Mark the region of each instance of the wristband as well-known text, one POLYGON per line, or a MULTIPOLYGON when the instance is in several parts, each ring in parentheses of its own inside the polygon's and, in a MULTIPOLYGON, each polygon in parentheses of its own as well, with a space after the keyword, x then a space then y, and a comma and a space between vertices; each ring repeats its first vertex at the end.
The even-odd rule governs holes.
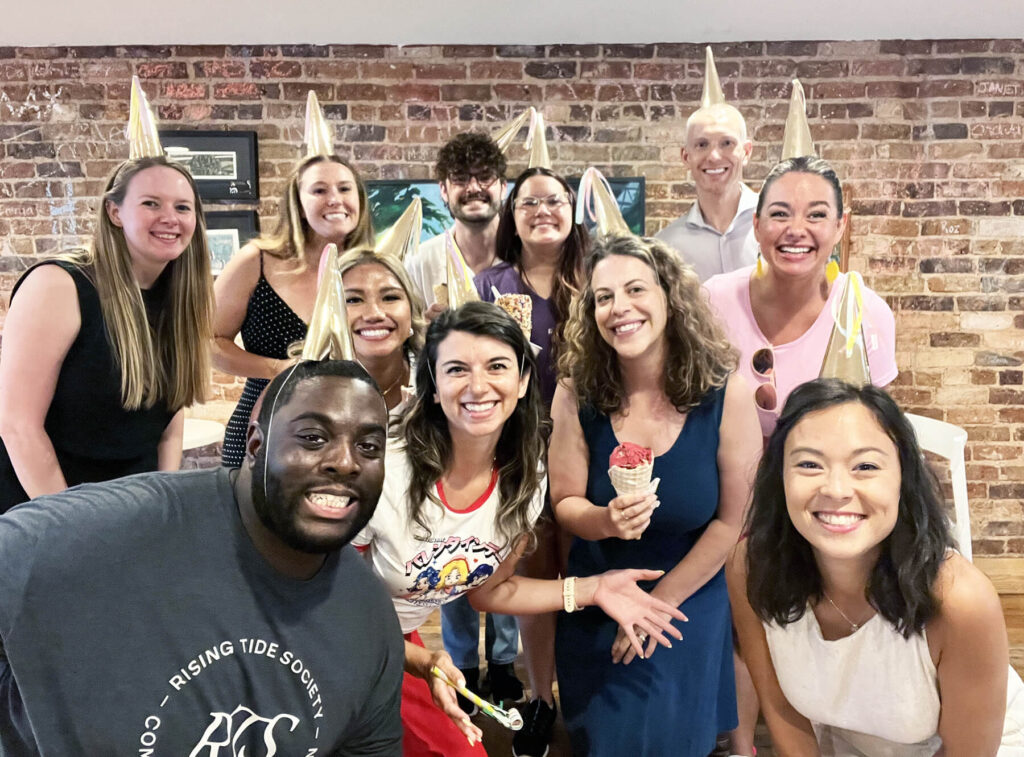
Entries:
POLYGON ((573 576, 564 578, 562 591, 563 599, 564 612, 571 613, 581 609, 577 604, 575 599, 576 577, 573 576))

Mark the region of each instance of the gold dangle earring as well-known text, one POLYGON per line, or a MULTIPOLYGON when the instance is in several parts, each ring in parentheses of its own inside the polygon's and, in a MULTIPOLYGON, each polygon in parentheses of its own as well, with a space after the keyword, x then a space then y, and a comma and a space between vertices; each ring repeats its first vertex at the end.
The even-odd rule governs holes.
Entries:
POLYGON ((764 273, 763 261, 761 251, 759 246, 758 251, 755 270, 754 274, 755 278, 759 278, 763 277, 764 273))

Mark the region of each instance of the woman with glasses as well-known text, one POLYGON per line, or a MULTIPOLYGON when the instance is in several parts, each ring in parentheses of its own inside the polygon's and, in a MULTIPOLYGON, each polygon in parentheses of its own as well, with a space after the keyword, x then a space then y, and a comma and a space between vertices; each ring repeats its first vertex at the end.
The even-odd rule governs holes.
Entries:
POLYGON ((928 757, 936 755, 1015 756, 1024 753, 1024 689, 1017 674, 1009 669, 1006 628, 998 597, 987 578, 954 550, 941 491, 917 444, 913 429, 889 395, 873 386, 856 388, 832 378, 805 383, 790 395, 758 469, 745 539, 729 561, 728 582, 738 632, 777 753, 790 755, 928 757))
POLYGON ((733 373, 736 357, 702 295, 697 274, 661 241, 630 236, 600 237, 586 263, 583 292, 574 300, 559 361, 560 382, 552 408, 554 426, 549 452, 551 496, 560 525, 574 535, 567 571, 574 575, 593 575, 612 568, 642 567, 666 571, 663 577, 644 586, 653 594, 687 615, 683 641, 658 650, 649 638, 639 660, 627 644, 629 630, 588 610, 559 617, 556 654, 562 710, 576 756, 705 757, 715 748, 716 736, 737 726, 730 615, 723 565, 737 540, 761 443, 747 382, 733 373), (609 476, 612 454, 625 441, 644 448, 659 484, 616 493, 609 476))
MULTIPOLYGON (((815 157, 797 157, 779 163, 768 173, 760 193, 753 221, 754 234, 761 251, 758 264, 710 278, 705 284, 712 306, 740 355, 738 370, 752 388, 764 438, 769 437, 786 398, 795 387, 818 376, 835 320, 833 314, 847 279, 844 273, 831 282, 825 271, 831 254, 842 235, 849 217, 844 214, 839 179, 829 164, 815 157)), ((894 317, 886 303, 872 291, 862 286, 863 330, 873 384, 884 387, 896 378, 894 317)))
POLYGON ((416 629, 440 606, 464 596, 480 611, 525 614, 593 606, 668 643, 674 609, 639 589, 635 582, 658 575, 651 571, 619 571, 564 581, 538 581, 515 575, 516 563, 527 548, 544 500, 543 415, 536 383, 536 362, 531 348, 515 320, 494 305, 475 301, 453 311, 445 310, 430 325, 416 367, 416 395, 387 451, 387 473, 379 503, 371 521, 354 540, 389 588, 406 638, 402 710, 405 757, 453 757, 486 754, 478 742, 482 734, 456 702, 454 691, 431 673, 437 667, 453 681, 464 681, 447 652, 425 649, 416 629))
POLYGON ((476 275, 475 283, 482 300, 494 301, 496 294, 527 294, 532 301, 532 330, 529 341, 541 348, 538 355, 540 392, 544 405, 549 408, 555 389, 555 352, 562 322, 567 318, 571 298, 578 288, 582 261, 588 249, 588 234, 583 226, 575 223, 575 195, 564 179, 547 168, 526 169, 516 180, 503 207, 497 232, 496 251, 502 262, 476 275))
POLYGON ((268 382, 289 364, 288 346, 304 338, 316 297, 318 264, 325 245, 335 243, 341 251, 359 245, 372 245, 374 239, 364 184, 352 165, 336 155, 316 155, 300 161, 286 183, 273 233, 246 244, 229 262, 215 282, 216 311, 214 321, 213 364, 220 371, 247 378, 242 395, 228 423, 222 453, 222 465, 237 468, 243 460, 246 429, 254 404, 268 382), (240 332, 244 348, 234 341, 240 332))

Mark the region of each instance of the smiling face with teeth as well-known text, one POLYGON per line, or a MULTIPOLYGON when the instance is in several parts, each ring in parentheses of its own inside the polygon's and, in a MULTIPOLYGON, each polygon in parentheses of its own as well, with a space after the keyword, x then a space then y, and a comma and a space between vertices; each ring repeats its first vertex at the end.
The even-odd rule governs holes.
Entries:
POLYGON ((809 413, 794 426, 785 440, 783 482, 788 513, 795 528, 810 544, 819 564, 829 560, 858 560, 874 565, 881 550, 880 544, 893 532, 898 517, 902 476, 898 449, 869 409, 857 402, 848 402, 809 413))
POLYGON ((381 263, 367 262, 351 267, 343 273, 347 310, 357 356, 362 360, 368 359, 372 362, 401 353, 403 346, 412 333, 412 311, 408 294, 401 283, 391 271, 381 263))
POLYGON ((771 274, 788 277, 824 277, 825 266, 833 249, 843 234, 847 220, 846 215, 840 215, 835 190, 828 180, 816 174, 799 171, 791 171, 774 180, 767 189, 759 212, 753 219, 754 234, 771 274))
POLYGON ((196 227, 195 196, 187 178, 180 172, 168 166, 155 165, 140 171, 131 179, 121 205, 108 201, 106 211, 112 225, 122 228, 137 280, 154 281, 167 264, 177 259, 189 245, 196 227))
POLYGON ((438 344, 434 374, 436 385, 434 401, 440 404, 446 418, 453 445, 457 446, 462 441, 477 442, 483 438, 490 439, 496 445, 506 422, 515 410, 517 403, 528 392, 529 372, 520 375, 516 354, 512 347, 496 338, 454 330, 438 344))
POLYGON ((566 187, 556 177, 540 174, 528 178, 522 182, 514 199, 532 197, 542 200, 536 208, 520 208, 517 204, 514 214, 515 228, 524 248, 530 250, 554 249, 560 252, 573 227, 573 210, 566 187), (567 200, 555 210, 548 209, 543 200, 553 196, 567 200))
POLYGON ((691 116, 687 123, 686 142, 682 149, 682 159, 690 170, 697 190, 698 201, 703 194, 724 194, 730 191, 738 191, 738 185, 742 178, 743 167, 748 163, 752 149, 752 142, 748 139, 742 116, 734 107, 726 105, 716 105, 700 109, 691 116))
MULTIPOLYGON (((251 471, 251 506, 263 527, 251 534, 260 550, 299 565, 322 561, 321 554, 339 549, 364 527, 374 512, 383 484, 387 412, 379 391, 367 381, 336 375, 314 375, 306 378, 284 379, 298 382, 285 402, 274 409, 266 438, 259 423, 250 424, 245 468, 251 471)), ((245 520, 244 502, 239 504, 245 520)))
POLYGON ((627 255, 608 255, 594 266, 590 284, 594 294, 594 317, 600 335, 616 352, 620 359, 633 359, 652 354, 663 358, 666 342, 667 298, 663 289, 656 281, 654 270, 641 259, 627 255))
POLYGON ((310 164, 298 178, 298 192, 302 215, 310 230, 316 237, 312 242, 318 251, 330 242, 344 249, 346 239, 358 226, 360 215, 359 191, 355 176, 347 166, 330 160, 325 160, 310 164))

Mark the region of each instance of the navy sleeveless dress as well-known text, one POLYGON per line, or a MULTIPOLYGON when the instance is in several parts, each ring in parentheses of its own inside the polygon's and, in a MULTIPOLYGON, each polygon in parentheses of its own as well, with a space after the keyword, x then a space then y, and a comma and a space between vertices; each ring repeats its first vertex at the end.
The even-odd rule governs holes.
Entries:
MULTIPOLYGON (((306 337, 307 325, 284 301, 271 286, 264 276, 263 267, 263 252, 260 257, 260 276, 247 304, 246 315, 240 330, 245 350, 256 355, 277 359, 286 359, 289 345, 306 337)), ((222 451, 222 465, 231 468, 240 467, 243 461, 246 432, 253 407, 270 380, 259 378, 248 378, 240 398, 227 424, 222 451)))
MULTIPOLYGON (((714 748, 716 734, 737 727, 732 648, 731 617, 723 568, 679 607, 690 622, 676 622, 685 637, 670 649, 659 646, 649 660, 634 659, 628 666, 611 663, 611 649, 618 625, 595 606, 571 614, 559 613, 556 643, 556 662, 563 713, 575 756, 706 757, 714 748)), ((718 448, 724 389, 710 391, 701 405, 691 410, 679 436, 668 452, 654 459, 653 476, 661 479, 658 491, 661 502, 641 540, 627 541, 613 538, 596 541, 574 539, 569 556, 569 575, 586 576, 612 569, 637 568, 671 570, 690 550, 716 514, 719 495, 718 448)), ((609 456, 618 443, 608 417, 586 407, 579 414, 590 455, 586 497, 597 506, 604 506, 616 496, 607 472, 609 456)))

